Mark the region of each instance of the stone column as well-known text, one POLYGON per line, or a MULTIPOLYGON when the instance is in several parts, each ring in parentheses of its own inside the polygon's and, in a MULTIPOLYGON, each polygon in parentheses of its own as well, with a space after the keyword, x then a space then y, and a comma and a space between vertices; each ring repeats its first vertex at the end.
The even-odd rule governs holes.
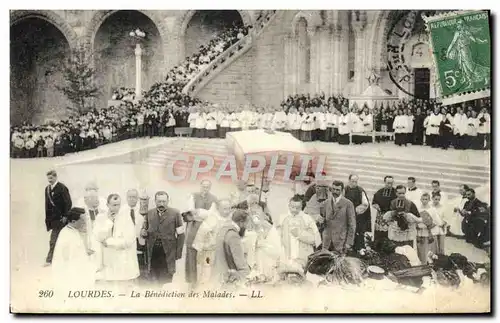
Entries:
POLYGON ((136 82, 135 93, 136 99, 140 99, 142 96, 142 60, 141 62, 142 56, 142 49, 140 43, 137 43, 135 48, 136 66, 136 82))
POLYGON ((175 66, 180 63, 181 59, 184 59, 181 55, 181 46, 176 27, 177 19, 175 16, 168 16, 163 20, 163 24, 167 31, 164 39, 162 39, 163 53, 163 58, 164 64, 163 69, 162 78, 167 74, 169 70, 175 66))
POLYGON ((321 47, 320 45, 319 66, 319 91, 325 93, 326 96, 330 94, 333 69, 332 67, 333 63, 331 57, 332 47, 331 28, 322 28, 319 32, 318 30, 321 47))
POLYGON ((291 70, 290 80, 291 88, 291 93, 295 95, 298 91, 297 87, 299 83, 299 68, 298 59, 299 45, 299 41, 297 35, 292 35, 292 37, 290 40, 290 50, 291 62, 290 66, 291 70))
POLYGON ((334 25, 332 28, 332 32, 330 37, 332 38, 332 45, 331 58, 333 63, 331 92, 337 95, 341 93, 347 81, 348 75, 348 40, 347 38, 349 35, 348 29, 341 25, 334 25))
POLYGON ((320 62, 321 44, 321 40, 320 31, 316 31, 315 28, 308 28, 307 32, 310 40, 310 85, 309 89, 310 93, 316 94, 320 92, 320 68, 321 70, 320 62))
POLYGON ((366 66, 366 55, 365 51, 366 45, 365 38, 366 28, 366 16, 363 12, 353 11, 351 18, 351 25, 353 29, 355 37, 355 56, 354 95, 360 95, 365 90, 366 84, 366 74, 368 66, 366 66))
POLYGON ((286 97, 294 93, 294 80, 295 76, 294 65, 294 50, 295 46, 294 37, 290 35, 285 35, 284 50, 284 96, 286 97))

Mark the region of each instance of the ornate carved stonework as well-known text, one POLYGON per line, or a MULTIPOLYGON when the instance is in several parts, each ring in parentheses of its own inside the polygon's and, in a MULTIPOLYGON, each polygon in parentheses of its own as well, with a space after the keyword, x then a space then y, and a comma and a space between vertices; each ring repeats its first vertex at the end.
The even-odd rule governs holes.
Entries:
POLYGON ((370 72, 369 76, 367 78, 369 85, 369 86, 374 85, 378 86, 381 78, 379 73, 373 69, 370 72))
POLYGON ((354 10, 351 14, 351 25, 355 33, 357 34, 363 31, 365 28, 367 24, 367 18, 366 11, 354 10))

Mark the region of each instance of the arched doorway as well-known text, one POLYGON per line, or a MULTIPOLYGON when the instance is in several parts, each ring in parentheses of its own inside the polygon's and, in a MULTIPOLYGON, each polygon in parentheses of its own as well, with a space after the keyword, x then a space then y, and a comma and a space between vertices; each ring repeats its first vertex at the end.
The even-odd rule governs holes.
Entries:
POLYGON ((190 56, 198 51, 199 47, 209 42, 213 38, 229 27, 234 25, 239 26, 244 26, 244 21, 240 13, 236 10, 202 10, 194 12, 192 16, 189 20, 186 27, 184 37, 185 56, 190 56))
POLYGON ((138 11, 124 10, 114 12, 105 19, 99 27, 95 35, 93 47, 96 66, 96 81, 101 91, 98 102, 98 107, 106 107, 108 101, 111 97, 114 90, 122 87, 135 88, 135 57, 134 50, 135 44, 128 33, 138 28, 147 34, 142 43, 142 89, 147 90, 154 83, 162 79, 163 49, 160 33, 154 22, 148 16, 138 11))
POLYGON ((62 85, 64 81, 60 68, 61 63, 65 58, 70 48, 68 41, 61 31, 55 26, 43 18, 35 17, 29 17, 16 21, 10 28, 10 94, 11 124, 13 125, 25 122, 38 124, 47 121, 65 118, 64 112, 69 103, 63 93, 56 89, 56 85, 62 85))

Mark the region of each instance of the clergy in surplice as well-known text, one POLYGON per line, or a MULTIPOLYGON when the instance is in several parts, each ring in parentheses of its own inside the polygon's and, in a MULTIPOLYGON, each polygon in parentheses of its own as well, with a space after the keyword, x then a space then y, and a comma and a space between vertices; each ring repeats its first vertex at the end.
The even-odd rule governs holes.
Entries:
POLYGON ((344 196, 352 202, 354 206, 356 214, 356 228, 353 249, 355 252, 365 247, 365 241, 364 237, 366 232, 371 232, 371 210, 370 210, 368 197, 365 191, 362 187, 358 186, 359 177, 352 173, 349 177, 349 181, 347 186, 345 190, 344 196))
POLYGON ((416 181, 415 177, 414 177, 409 176, 407 180, 407 187, 406 198, 414 203, 415 205, 419 205, 423 192, 423 191, 416 187, 416 181))
POLYGON ((228 199, 221 199, 216 203, 217 208, 211 211, 207 218, 201 223, 193 243, 193 248, 197 250, 199 259, 201 260, 201 269, 199 275, 199 283, 202 284, 206 282, 211 276, 211 272, 214 262, 216 237, 219 231, 225 223, 231 219, 231 201, 228 199))
POLYGON ((98 241, 102 244, 101 247, 103 258, 103 264, 102 269, 98 272, 100 280, 110 282, 114 285, 120 285, 125 286, 134 284, 134 280, 139 276, 139 268, 137 258, 136 236, 134 225, 129 215, 125 210, 121 208, 121 197, 117 194, 110 194, 107 199, 107 203, 108 211, 104 214, 99 214, 96 218, 94 226, 94 233, 98 241))
POLYGON ((144 215, 140 213, 139 196, 139 192, 135 189, 129 189, 126 194, 127 201, 127 205, 124 207, 124 211, 129 214, 135 228, 136 238, 137 254, 139 266, 141 273, 145 272, 145 239, 141 235, 141 230, 143 226, 144 220, 144 215))
POLYGON ((276 110, 274 113, 272 121, 272 129, 275 130, 280 131, 284 131, 288 130, 287 127, 287 117, 284 111, 280 108, 276 108, 276 110))
POLYGON ((375 224, 373 240, 377 242, 388 238, 388 225, 387 221, 384 221, 383 216, 386 212, 390 210, 390 205, 391 201, 397 197, 395 188, 393 187, 394 179, 392 176, 384 176, 384 187, 380 189, 375 193, 373 198, 372 205, 377 212, 375 219, 375 224))
POLYGON ((82 287, 92 288, 95 281, 96 268, 90 256, 93 253, 86 247, 85 234, 87 226, 84 214, 85 210, 81 208, 72 208, 67 214, 68 224, 60 231, 54 251, 52 262, 52 272, 55 288, 59 284, 63 285, 68 288, 82 287))
POLYGON ((254 222, 257 236, 256 239, 255 256, 256 264, 255 268, 259 274, 264 276, 266 281, 270 281, 277 278, 277 272, 280 262, 282 251, 281 241, 280 236, 275 226, 267 221, 258 219, 254 222))
POLYGON ((351 120, 349 112, 348 114, 348 110, 347 106, 342 108, 342 113, 338 118, 338 140, 339 144, 346 145, 350 144, 349 143, 349 134, 351 131, 351 120))
POLYGON ((433 113, 429 116, 427 128, 426 133, 427 136, 428 134, 426 145, 433 147, 438 147, 439 131, 442 120, 443 121, 444 117, 445 116, 440 113, 439 107, 436 107, 433 113))
POLYGON ((409 200, 405 198, 406 191, 406 187, 402 185, 397 185, 396 190, 397 198, 391 201, 390 206, 390 211, 383 214, 383 219, 389 224, 388 231, 388 238, 398 246, 403 246, 408 245, 415 248, 414 243, 417 236, 416 224, 422 222, 422 219, 418 210, 415 204, 409 200))
POLYGON ((106 213, 105 205, 107 204, 105 199, 99 197, 98 193, 97 186, 92 186, 95 184, 88 184, 86 188, 85 194, 83 200, 84 205, 77 204, 77 206, 81 207, 85 210, 86 224, 87 224, 86 233, 87 238, 85 242, 86 242, 87 248, 91 249, 93 253, 91 257, 95 264, 97 269, 100 270, 102 266, 102 251, 100 247, 101 245, 97 240, 94 231, 94 226, 96 218, 99 214, 103 214, 106 213))
POLYGON ((211 187, 211 183, 208 179, 201 182, 201 187, 200 192, 193 193, 189 198, 188 203, 188 211, 190 211, 192 215, 187 224, 186 235, 186 252, 185 275, 186 282, 193 287, 196 285, 198 276, 198 267, 199 263, 197 250, 192 245, 201 224, 209 215, 209 213, 215 211, 217 199, 214 195, 210 193, 211 187))
POLYGON ((280 233, 283 250, 283 262, 287 265, 299 265, 303 270, 306 264, 308 256, 314 252, 314 249, 318 247, 321 243, 321 237, 315 222, 311 216, 302 211, 302 198, 296 194, 290 199, 288 207, 289 209, 287 214, 281 217, 280 225, 277 227, 280 233))

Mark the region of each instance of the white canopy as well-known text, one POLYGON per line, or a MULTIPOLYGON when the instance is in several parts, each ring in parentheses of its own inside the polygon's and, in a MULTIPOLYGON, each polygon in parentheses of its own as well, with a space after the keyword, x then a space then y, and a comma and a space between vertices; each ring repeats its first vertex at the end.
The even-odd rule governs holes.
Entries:
POLYGON ((374 108, 377 102, 378 102, 377 106, 380 106, 380 103, 384 103, 389 102, 394 100, 398 100, 398 96, 390 95, 383 90, 378 84, 372 84, 359 96, 353 96, 349 98, 350 108, 355 104, 361 109, 365 103, 370 110, 374 108))
POLYGON ((311 155, 304 143, 294 137, 289 133, 277 131, 271 133, 261 129, 257 130, 251 130, 226 133, 226 143, 229 150, 236 156, 236 160, 240 162, 244 161, 246 156, 251 155, 263 155, 266 157, 266 161, 269 163, 272 157, 277 154, 280 156, 289 155, 294 155, 294 167, 300 165, 301 160, 296 156, 303 155, 311 155))

